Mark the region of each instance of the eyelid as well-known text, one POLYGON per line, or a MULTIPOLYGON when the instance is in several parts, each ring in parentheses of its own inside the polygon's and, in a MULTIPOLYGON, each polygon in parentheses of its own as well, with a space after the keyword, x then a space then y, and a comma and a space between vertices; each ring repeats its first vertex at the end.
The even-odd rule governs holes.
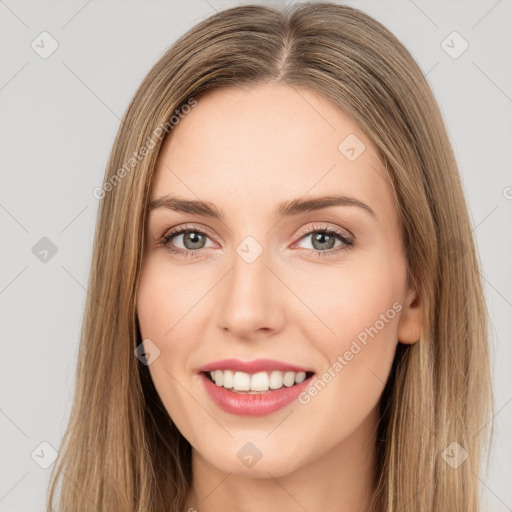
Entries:
POLYGON ((350 231, 344 228, 337 226, 333 226, 326 224, 317 224, 309 225, 299 231, 296 236, 300 239, 304 236, 312 233, 318 231, 333 231, 341 236, 354 241, 355 237, 350 231))
POLYGON ((215 237, 211 236, 209 229, 202 226, 186 225, 180 225, 167 230, 166 230, 157 242, 157 246, 162 247, 174 254, 178 256, 192 256, 205 250, 206 249, 216 248, 220 245, 215 241, 215 237), (213 247, 205 247, 198 249, 184 249, 173 245, 172 240, 179 236, 185 235, 188 232, 192 232, 199 233, 203 235, 212 242, 213 247))
MULTIPOLYGON (((299 230, 295 236, 299 239, 306 235, 309 235, 314 230, 318 231, 333 230, 350 239, 355 239, 355 237, 348 229, 344 228, 336 227, 325 224, 313 224, 299 230), (347 234, 343 233, 344 230, 347 234)), ((181 224, 172 228, 166 229, 164 233, 161 237, 162 238, 188 230, 204 231, 210 238, 215 238, 210 230, 206 227, 200 224, 181 224)))
POLYGON ((210 229, 200 224, 181 224, 179 225, 165 230, 164 234, 161 237, 162 239, 170 237, 174 235, 181 234, 185 231, 194 231, 201 232, 208 236, 210 239, 214 239, 216 237, 210 229))

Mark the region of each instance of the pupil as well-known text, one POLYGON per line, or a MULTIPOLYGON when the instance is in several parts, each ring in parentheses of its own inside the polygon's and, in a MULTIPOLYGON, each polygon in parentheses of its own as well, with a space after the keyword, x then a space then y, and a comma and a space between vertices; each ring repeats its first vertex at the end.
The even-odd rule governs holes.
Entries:
POLYGON ((197 233, 191 232, 184 234, 184 243, 187 248, 192 249, 197 249, 202 247, 200 242, 204 242, 202 235, 197 233), (192 247, 189 247, 189 244, 186 243, 191 241, 192 247), (199 246, 194 245, 199 243, 199 246))
POLYGON ((317 249, 330 249, 334 246, 335 238, 331 235, 327 233, 317 233, 313 238, 313 246, 317 249), (319 245, 320 243, 320 246, 316 246, 318 241, 319 245), (323 244, 327 244, 327 247, 323 246, 323 244), (327 243, 326 241, 327 238, 327 243))

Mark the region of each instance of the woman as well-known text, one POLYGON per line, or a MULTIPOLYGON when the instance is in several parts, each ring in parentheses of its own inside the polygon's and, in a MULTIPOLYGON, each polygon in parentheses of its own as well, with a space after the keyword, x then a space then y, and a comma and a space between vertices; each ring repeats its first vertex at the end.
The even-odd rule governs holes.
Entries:
POLYGON ((479 511, 478 478, 487 419, 492 410, 487 341, 487 318, 477 256, 457 167, 436 101, 416 62, 398 40, 382 25, 353 7, 317 2, 278 9, 253 5, 228 9, 204 20, 177 41, 148 73, 127 110, 113 148, 103 186, 97 192, 100 203, 72 414, 52 478, 48 502, 49 511, 62 477, 59 507, 66 510, 150 511, 221 510, 479 511))

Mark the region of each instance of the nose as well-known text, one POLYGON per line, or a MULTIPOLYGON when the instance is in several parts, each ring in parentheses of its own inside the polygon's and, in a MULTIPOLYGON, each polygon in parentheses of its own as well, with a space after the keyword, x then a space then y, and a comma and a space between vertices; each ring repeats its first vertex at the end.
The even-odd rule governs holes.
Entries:
POLYGON ((220 284, 219 302, 220 306, 217 310, 217 323, 220 328, 231 333, 233 337, 249 341, 259 337, 269 337, 280 331, 283 327, 285 319, 284 305, 286 288, 276 276, 275 270, 270 267, 271 261, 268 252, 264 250, 253 262, 237 252, 234 254, 232 267, 220 284))

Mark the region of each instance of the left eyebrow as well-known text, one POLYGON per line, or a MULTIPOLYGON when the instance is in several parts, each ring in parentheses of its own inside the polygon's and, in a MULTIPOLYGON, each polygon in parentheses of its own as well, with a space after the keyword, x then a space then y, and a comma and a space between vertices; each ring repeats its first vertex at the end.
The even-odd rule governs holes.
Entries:
POLYGON ((361 208, 376 218, 374 211, 367 205, 361 201, 351 196, 345 195, 339 196, 326 196, 307 199, 297 199, 285 202, 280 204, 277 211, 277 216, 280 218, 287 216, 296 215, 305 212, 317 211, 318 210, 334 206, 353 206, 361 208))
MULTIPOLYGON (((373 210, 367 205, 354 197, 346 195, 339 196, 325 196, 307 199, 296 199, 279 204, 275 215, 279 218, 296 215, 306 212, 316 211, 334 206, 344 206, 359 207, 374 217, 376 216, 373 210)), ((164 208, 179 212, 190 213, 221 220, 225 219, 223 213, 213 204, 209 202, 193 200, 189 200, 172 195, 166 195, 155 199, 150 202, 149 207, 150 211, 159 208, 164 208)))

